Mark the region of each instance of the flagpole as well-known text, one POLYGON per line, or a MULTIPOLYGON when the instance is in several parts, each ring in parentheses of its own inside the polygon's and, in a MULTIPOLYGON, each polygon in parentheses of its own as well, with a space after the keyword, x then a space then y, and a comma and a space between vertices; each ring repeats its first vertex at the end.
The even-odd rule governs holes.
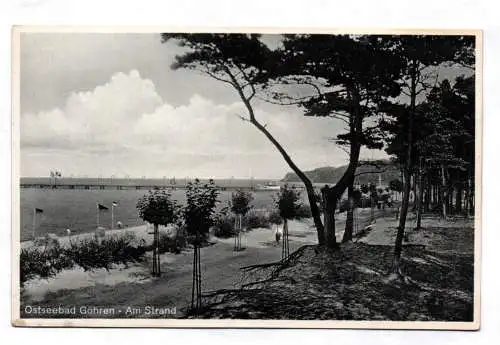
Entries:
POLYGON ((99 211, 100 213, 99 208, 99 203, 96 203, 97 213, 97 229, 99 226, 99 211))
POLYGON ((111 229, 110 227, 111 231, 113 229, 114 219, 114 203, 112 204, 111 217, 111 229))
POLYGON ((36 224, 36 208, 33 208, 33 225, 32 229, 33 235, 33 241, 35 240, 36 224))

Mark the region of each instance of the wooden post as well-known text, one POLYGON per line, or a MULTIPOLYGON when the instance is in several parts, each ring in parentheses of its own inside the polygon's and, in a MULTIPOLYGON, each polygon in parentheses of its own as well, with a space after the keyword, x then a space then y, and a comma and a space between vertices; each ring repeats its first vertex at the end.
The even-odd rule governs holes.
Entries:
POLYGON ((100 216, 99 203, 96 203, 97 213, 97 227, 96 227, 97 229, 100 225, 100 218, 99 218, 100 216))
POLYGON ((36 237, 36 208, 33 208, 33 216, 32 231, 33 241, 35 241, 36 237))
POLYGON ((110 229, 113 230, 114 220, 114 202, 112 203, 111 212, 111 225, 110 229))

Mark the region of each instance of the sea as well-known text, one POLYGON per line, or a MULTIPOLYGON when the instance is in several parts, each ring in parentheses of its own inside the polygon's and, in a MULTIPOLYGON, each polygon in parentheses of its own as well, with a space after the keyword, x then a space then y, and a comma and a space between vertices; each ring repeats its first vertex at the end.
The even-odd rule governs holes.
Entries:
MULTIPOLYGON (((97 203, 107 206, 109 210, 99 212, 99 225, 111 229, 111 207, 113 202, 117 202, 117 206, 113 208, 114 218, 114 224, 119 221, 126 227, 132 227, 146 224, 139 216, 136 208, 137 202, 141 196, 145 195, 149 191, 144 189, 126 189, 122 190, 110 189, 92 189, 88 190, 82 189, 20 188, 20 220, 21 230, 20 235, 21 241, 31 240, 33 235, 33 223, 35 219, 35 236, 39 237, 50 233, 60 236, 66 235, 66 229, 70 229, 72 234, 95 231, 97 224, 97 203), (43 211, 35 214, 35 208, 43 211)), ((252 202, 253 207, 257 209, 269 208, 273 206, 277 191, 253 191, 254 200, 252 202)), ((186 199, 184 189, 176 189, 171 191, 172 198, 180 203, 184 203, 186 199)), ((230 199, 232 191, 224 190, 219 193, 219 207, 225 206, 230 199)), ((303 195, 304 201, 307 196, 303 195)))

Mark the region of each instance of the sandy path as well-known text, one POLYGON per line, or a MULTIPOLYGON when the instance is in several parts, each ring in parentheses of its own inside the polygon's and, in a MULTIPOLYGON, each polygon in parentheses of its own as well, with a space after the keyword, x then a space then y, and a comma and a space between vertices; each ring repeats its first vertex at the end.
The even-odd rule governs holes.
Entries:
MULTIPOLYGON (((139 226, 133 227, 129 227, 121 229, 105 230, 105 236, 111 236, 118 235, 126 233, 132 233, 136 236, 138 240, 143 239, 147 241, 152 241, 152 236, 148 233, 152 231, 152 226, 147 224, 139 226)), ((70 242, 72 243, 76 243, 85 239, 91 239, 95 237, 94 232, 88 232, 69 236, 57 236, 53 235, 59 242, 61 246, 69 246, 70 242)), ((28 248, 33 245, 33 241, 21 241, 21 248, 28 248)), ((160 231, 165 231, 165 227, 160 226, 160 231)))

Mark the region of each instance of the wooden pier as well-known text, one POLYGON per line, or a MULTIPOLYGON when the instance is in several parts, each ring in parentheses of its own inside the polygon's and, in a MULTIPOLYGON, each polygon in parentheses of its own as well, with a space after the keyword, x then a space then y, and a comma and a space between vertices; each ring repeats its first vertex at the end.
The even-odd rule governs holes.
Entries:
MULTIPOLYGON (((187 183, 195 181, 184 179, 178 180, 166 178, 162 179, 131 178, 127 179, 123 178, 60 178, 56 179, 52 178, 34 178, 26 177, 20 179, 20 187, 24 189, 53 189, 86 190, 155 190, 153 189, 181 190, 186 189, 187 183)), ((260 188, 261 184, 251 180, 214 180, 220 190, 238 190, 253 191, 257 192, 262 191, 270 191, 260 188)), ((301 191, 305 188, 302 183, 286 183, 290 186, 293 186, 301 191)), ((209 179, 199 179, 203 183, 208 183, 209 179)), ((277 181, 277 185, 284 186, 285 183, 277 181)), ((324 185, 325 184, 318 184, 317 188, 324 185)))

